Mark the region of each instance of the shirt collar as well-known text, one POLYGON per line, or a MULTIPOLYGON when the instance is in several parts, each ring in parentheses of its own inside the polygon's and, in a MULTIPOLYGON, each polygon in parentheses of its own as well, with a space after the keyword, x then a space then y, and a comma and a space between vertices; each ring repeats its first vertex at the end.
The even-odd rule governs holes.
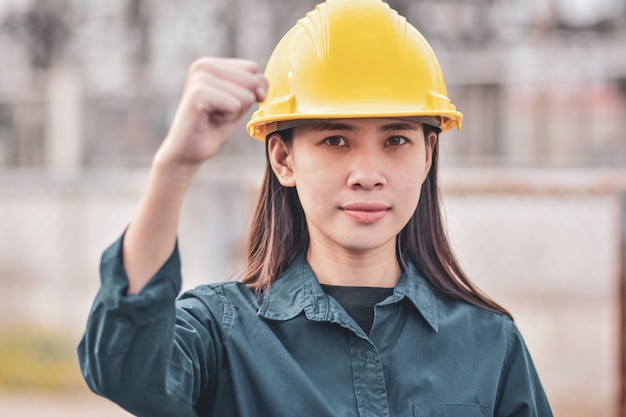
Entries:
POLYGON ((328 299, 319 284, 310 266, 303 256, 298 256, 290 266, 279 277, 271 286, 260 302, 258 314, 262 317, 274 320, 284 321, 295 317, 304 310, 308 318, 322 320, 328 309, 328 299))
MULTIPOLYGON (((298 256, 289 267, 271 286, 269 291, 260 301, 258 315, 267 319, 283 321, 293 318, 304 311, 308 319, 319 321, 328 320, 329 316, 329 300, 320 285, 313 271, 304 256, 298 256)), ((438 311, 435 295, 426 281, 419 273, 413 264, 409 263, 407 268, 400 278, 391 296, 380 304, 384 305, 394 303, 406 298, 412 303, 425 320, 434 330, 438 332, 438 311)))
POLYGON ((412 262, 408 262, 407 268, 401 276, 397 284, 391 297, 381 303, 381 305, 389 304, 394 302, 398 299, 407 298, 436 333, 438 330, 438 308, 435 294, 426 280, 419 272, 412 262))

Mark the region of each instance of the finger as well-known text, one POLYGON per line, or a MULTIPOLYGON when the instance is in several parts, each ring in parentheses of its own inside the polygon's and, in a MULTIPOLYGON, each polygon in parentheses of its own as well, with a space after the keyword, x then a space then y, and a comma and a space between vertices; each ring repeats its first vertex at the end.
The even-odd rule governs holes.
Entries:
POLYGON ((214 122, 222 123, 236 121, 244 115, 250 106, 252 102, 251 100, 243 100, 239 97, 223 89, 210 85, 202 84, 198 84, 191 89, 189 95, 190 104, 199 112, 205 113, 214 122))
POLYGON ((195 73, 190 81, 192 85, 196 84, 209 86, 221 90, 234 96, 244 103, 251 104, 256 100, 257 93, 249 88, 236 82, 231 81, 218 78, 212 74, 206 73, 195 73))
POLYGON ((268 87, 268 81, 266 77, 262 74, 257 74, 257 80, 258 84, 256 89, 255 90, 256 97, 256 101, 261 102, 265 100, 266 95, 268 87))
POLYGON ((225 80, 237 84, 241 85, 250 90, 255 92, 259 101, 263 100, 267 89, 267 82, 264 76, 257 72, 257 66, 255 62, 235 59, 225 59, 205 58, 194 63, 190 72, 189 78, 192 79, 199 74, 209 74, 221 80, 225 80), (251 69, 255 71, 248 71, 251 69))
POLYGON ((263 75, 259 73, 252 73, 235 68, 220 67, 214 69, 211 73, 212 75, 221 80, 228 81, 243 86, 248 89, 255 92, 260 96, 264 96, 267 84, 263 75))
POLYGON ((238 58, 205 57, 203 57, 191 63, 190 72, 197 70, 210 70, 216 67, 228 67, 235 68, 255 74, 259 72, 258 64, 254 61, 238 58))

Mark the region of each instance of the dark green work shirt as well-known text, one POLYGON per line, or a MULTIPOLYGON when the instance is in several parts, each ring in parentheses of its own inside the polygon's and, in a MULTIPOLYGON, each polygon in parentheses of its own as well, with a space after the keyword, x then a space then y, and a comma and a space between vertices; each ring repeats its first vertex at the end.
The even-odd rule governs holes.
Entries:
POLYGON ((126 295, 127 281, 121 258, 120 240, 104 253, 101 268, 102 286, 96 298, 78 354, 85 379, 94 391, 109 398, 136 415, 150 416, 365 417, 405 416, 434 417, 548 417, 552 414, 529 355, 518 329, 509 318, 441 295, 433 291, 412 265, 405 271, 391 295, 376 305, 374 323, 369 337, 333 298, 325 295, 305 258, 298 258, 261 300, 241 282, 231 282, 200 286, 175 300, 181 285, 179 256, 176 251, 139 295, 126 295))

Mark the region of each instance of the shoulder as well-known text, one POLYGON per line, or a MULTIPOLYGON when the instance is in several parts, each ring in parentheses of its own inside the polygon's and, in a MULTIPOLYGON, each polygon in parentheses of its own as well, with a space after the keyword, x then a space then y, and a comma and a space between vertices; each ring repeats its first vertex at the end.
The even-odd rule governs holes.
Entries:
POLYGON ((214 320, 221 321, 227 319, 229 315, 233 315, 235 310, 241 313, 246 312, 255 315, 258 308, 258 300, 256 294, 243 283, 236 281, 230 281, 210 284, 202 285, 182 293, 178 298, 176 302, 177 315, 191 315, 204 320, 211 318, 214 320))
POLYGON ((177 300, 177 306, 181 307, 194 306, 202 306, 211 307, 217 304, 222 304, 239 305, 243 306, 247 305, 254 306, 258 304, 257 297, 253 291, 244 284, 238 281, 227 281, 201 285, 182 293, 177 300))
POLYGON ((519 332, 515 324, 511 318, 504 314, 499 312, 486 309, 455 298, 437 293, 434 294, 437 300, 439 329, 448 329, 468 336, 473 335, 498 344, 502 346, 505 350, 509 350, 514 338, 519 337, 519 332))
POLYGON ((397 292, 405 294, 411 301, 436 332, 449 332, 453 335, 465 336, 487 334, 502 340, 508 338, 512 330, 513 322, 508 316, 497 311, 487 309, 464 300, 432 285, 430 281, 417 269, 413 263, 409 263, 405 273, 401 278, 396 288, 397 292))

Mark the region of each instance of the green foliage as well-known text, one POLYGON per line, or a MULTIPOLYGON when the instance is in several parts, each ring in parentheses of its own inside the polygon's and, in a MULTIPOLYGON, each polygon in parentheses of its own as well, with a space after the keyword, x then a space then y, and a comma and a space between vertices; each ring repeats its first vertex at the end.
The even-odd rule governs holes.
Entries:
POLYGON ((83 390, 85 386, 79 370, 76 354, 76 338, 64 332, 36 327, 23 327, 0 330, 0 391, 30 391, 55 392, 83 390))

